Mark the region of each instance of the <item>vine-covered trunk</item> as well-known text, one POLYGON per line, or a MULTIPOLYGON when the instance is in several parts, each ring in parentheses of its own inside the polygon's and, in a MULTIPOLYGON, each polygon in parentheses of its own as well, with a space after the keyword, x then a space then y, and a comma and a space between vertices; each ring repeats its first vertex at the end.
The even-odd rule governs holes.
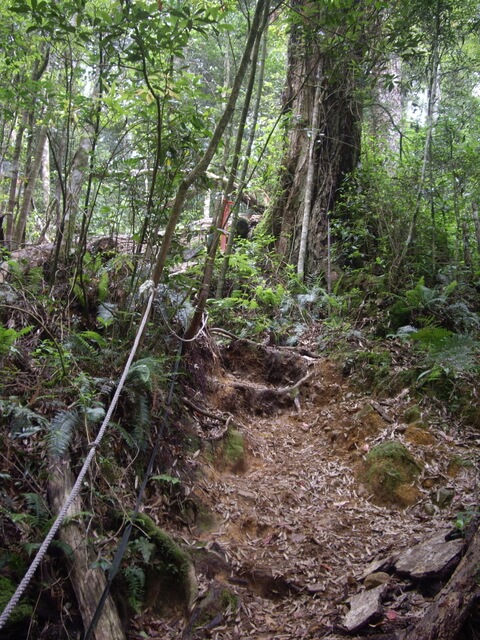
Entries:
MULTIPOLYGON (((287 150, 280 180, 280 194, 273 211, 272 231, 277 238, 278 250, 285 259, 298 265, 300 255, 302 274, 312 274, 326 268, 327 227, 328 217, 339 197, 342 183, 346 175, 354 169, 359 159, 362 109, 359 88, 361 76, 359 61, 365 49, 364 40, 351 25, 344 28, 341 21, 343 13, 333 16, 338 22, 333 37, 331 29, 332 17, 325 8, 317 14, 315 21, 307 19, 294 25, 289 42, 287 80, 284 96, 284 111, 291 116, 287 150), (321 33, 320 27, 327 19, 330 26, 327 36, 321 33), (306 243, 300 252, 303 220, 306 243)), ((299 12, 307 2, 297 2, 299 12)))

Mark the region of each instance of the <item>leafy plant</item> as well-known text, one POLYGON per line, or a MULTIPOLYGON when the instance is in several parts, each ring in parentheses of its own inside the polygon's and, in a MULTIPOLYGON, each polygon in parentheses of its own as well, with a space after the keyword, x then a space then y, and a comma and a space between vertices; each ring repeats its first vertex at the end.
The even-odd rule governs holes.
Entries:
POLYGON ((18 339, 27 334, 33 329, 33 326, 29 326, 25 327, 18 331, 13 328, 6 328, 2 325, 0 325, 0 357, 8 355, 15 351, 15 347, 14 346, 18 339))
POLYGON ((145 572, 143 568, 137 565, 131 565, 126 567, 122 570, 121 574, 125 581, 126 585, 126 594, 128 602, 135 612, 138 612, 143 602, 144 597, 145 577, 145 572))

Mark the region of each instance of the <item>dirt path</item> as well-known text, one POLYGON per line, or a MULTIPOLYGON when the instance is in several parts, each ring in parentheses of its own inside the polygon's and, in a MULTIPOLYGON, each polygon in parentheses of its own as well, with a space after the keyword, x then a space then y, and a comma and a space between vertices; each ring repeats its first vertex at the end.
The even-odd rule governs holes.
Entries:
MULTIPOLYGON (((216 526, 200 536, 203 543, 225 557, 237 577, 228 584, 240 596, 240 610, 206 637, 221 639, 258 639, 341 638, 334 631, 347 609, 346 599, 362 589, 362 575, 373 560, 414 544, 442 527, 451 525, 453 516, 474 500, 475 473, 472 467, 464 467, 455 478, 447 476, 447 468, 452 455, 465 455, 465 444, 442 432, 433 419, 429 430, 433 435, 432 444, 419 446, 408 442, 409 449, 424 462, 424 472, 418 483, 422 495, 414 506, 408 508, 375 506, 357 479, 359 465, 366 453, 375 443, 394 437, 403 440, 405 429, 402 419, 406 408, 413 403, 406 393, 379 405, 367 395, 354 392, 335 364, 325 359, 309 362, 313 375, 300 392, 300 412, 291 403, 274 414, 258 416, 241 409, 235 417, 242 425, 249 452, 242 471, 220 470, 206 464, 193 488, 194 494, 215 513, 216 526), (431 502, 432 477, 437 487, 447 485, 456 490, 450 507, 427 514, 425 505, 431 502)), ((161 633, 149 637, 181 638, 181 623, 162 626, 161 633)), ((206 592, 211 579, 199 574, 200 586, 206 592)), ((397 610, 396 617, 419 615, 406 607, 405 611, 397 610)))

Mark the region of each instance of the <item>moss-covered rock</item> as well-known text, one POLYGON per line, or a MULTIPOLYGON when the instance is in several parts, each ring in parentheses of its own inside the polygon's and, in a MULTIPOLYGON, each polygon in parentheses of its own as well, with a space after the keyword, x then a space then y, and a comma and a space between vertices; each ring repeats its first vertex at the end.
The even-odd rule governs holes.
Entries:
POLYGON ((397 492, 402 485, 409 485, 415 480, 422 468, 407 448, 400 441, 393 440, 379 444, 368 453, 362 474, 362 479, 377 500, 384 503, 395 503, 404 504, 405 502, 397 492))
POLYGON ((228 586, 221 582, 213 580, 208 591, 202 599, 198 602, 193 611, 184 632, 182 638, 192 640, 199 638, 205 638, 205 630, 210 631, 224 623, 226 617, 236 612, 239 605, 239 601, 238 597, 228 586))
POLYGON ((405 432, 405 438, 410 442, 417 445, 432 445, 436 443, 436 438, 427 430, 425 426, 420 427, 418 423, 408 425, 408 426, 405 432))
POLYGON ((420 407, 417 405, 412 405, 405 410, 404 419, 407 424, 415 423, 421 420, 422 417, 420 407))
POLYGON ((149 542, 154 544, 155 549, 147 564, 145 586, 145 605, 154 611, 163 613, 167 608, 176 607, 188 612, 197 595, 197 582, 193 564, 188 554, 175 541, 171 536, 157 526, 151 518, 145 514, 139 514, 135 520, 136 538, 143 536, 147 538, 149 542))

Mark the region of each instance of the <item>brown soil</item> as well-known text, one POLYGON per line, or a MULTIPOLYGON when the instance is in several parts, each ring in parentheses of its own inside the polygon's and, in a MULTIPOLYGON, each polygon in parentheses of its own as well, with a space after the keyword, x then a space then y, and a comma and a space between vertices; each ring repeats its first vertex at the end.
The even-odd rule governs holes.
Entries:
MULTIPOLYGON (((227 582, 240 598, 240 608, 206 635, 194 636, 221 639, 275 639, 339 638, 341 618, 348 609, 347 599, 361 590, 366 567, 377 558, 409 546, 453 522, 456 514, 475 503, 475 470, 473 441, 466 447, 467 432, 451 426, 446 433, 443 417, 430 412, 422 438, 407 430, 402 418, 413 401, 405 389, 397 397, 377 402, 367 393, 359 393, 334 361, 281 353, 267 367, 261 351, 253 352, 251 346, 235 343, 223 356, 224 369, 218 369, 214 394, 204 406, 216 411, 228 409, 249 446, 242 472, 216 468, 203 452, 190 460, 197 469, 197 477, 190 488, 193 496, 213 513, 215 525, 206 531, 199 526, 181 531, 183 539, 192 547, 203 544, 221 554, 230 568, 229 576, 224 563, 217 579, 227 582), (421 474, 403 504, 378 505, 359 480, 358 472, 368 451, 376 444, 392 438, 401 441, 424 466, 421 474), (264 407, 246 403, 242 391, 232 386, 238 381, 284 387, 301 378, 307 370, 313 374, 300 388, 298 411, 292 398, 281 396, 277 405, 271 397, 264 407), (453 502, 442 509, 434 503, 437 490, 446 486, 455 488, 453 502), (456 464, 455 475, 451 472, 453 459, 456 464)), ((138 639, 140 630, 162 640, 181 638, 185 620, 162 621, 141 615, 131 636, 138 639)), ((200 591, 206 591, 213 572, 199 570, 200 591)), ((397 611, 396 626, 404 626, 416 611, 397 611)), ((383 620, 378 630, 389 631, 389 623, 383 620)))

